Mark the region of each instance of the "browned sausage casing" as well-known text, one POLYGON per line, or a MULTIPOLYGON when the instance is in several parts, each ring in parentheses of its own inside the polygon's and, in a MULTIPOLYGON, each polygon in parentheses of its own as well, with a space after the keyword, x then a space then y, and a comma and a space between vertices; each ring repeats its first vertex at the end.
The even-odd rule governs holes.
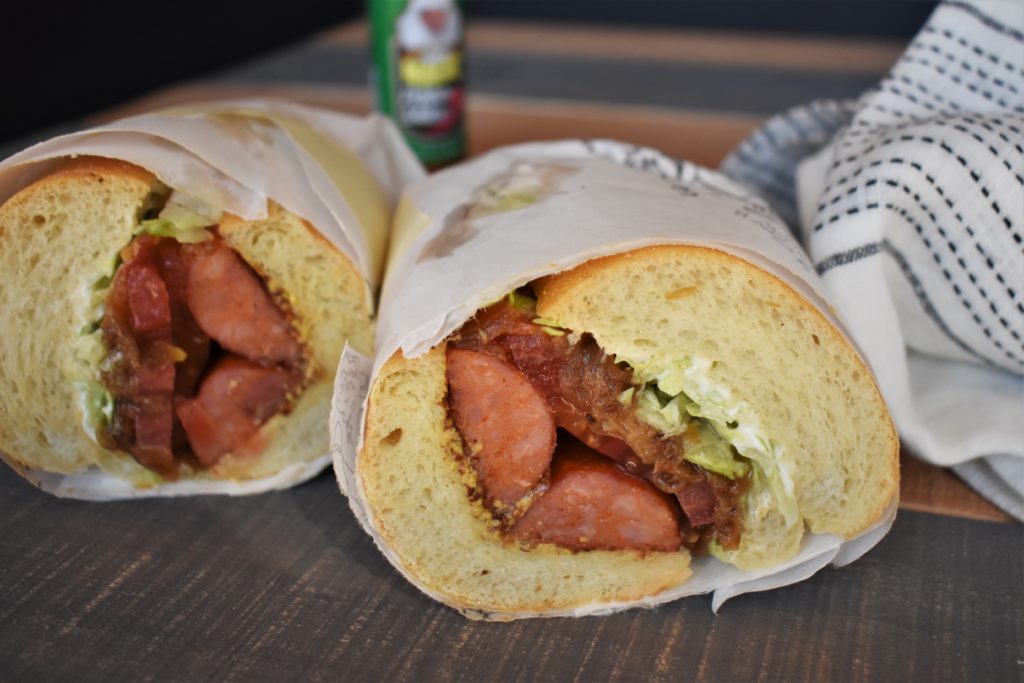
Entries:
POLYGON ((468 453, 474 460, 480 482, 486 493, 499 505, 513 505, 540 483, 550 464, 555 445, 556 433, 555 424, 546 400, 517 368, 497 357, 470 349, 448 348, 447 353, 447 377, 450 389, 449 400, 455 423, 463 437, 468 453))
POLYGON ((575 440, 564 439, 554 459, 549 490, 537 499, 511 530, 512 535, 523 540, 554 544, 576 550, 613 549, 631 549, 657 551, 674 551, 680 549, 681 541, 678 515, 671 499, 645 480, 624 471, 614 463, 575 440))

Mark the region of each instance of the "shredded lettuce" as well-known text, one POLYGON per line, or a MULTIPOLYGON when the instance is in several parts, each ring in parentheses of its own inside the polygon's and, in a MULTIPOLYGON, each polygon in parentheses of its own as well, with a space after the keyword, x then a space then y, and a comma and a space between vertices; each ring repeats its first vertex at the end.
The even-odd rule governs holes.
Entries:
MULTIPOLYGON (((97 430, 113 418, 114 397, 99 381, 108 357, 108 351, 103 341, 100 326, 115 273, 121 262, 120 254, 114 254, 104 266, 98 278, 91 283, 86 294, 87 307, 84 324, 73 342, 75 355, 79 363, 79 379, 72 380, 78 391, 83 413, 83 427, 95 440, 97 430)), ((198 198, 177 191, 171 192, 158 217, 141 221, 132 234, 147 234, 174 239, 182 243, 195 243, 211 239, 212 235, 208 228, 219 223, 222 217, 220 210, 198 198)), ((162 195, 153 201, 162 201, 162 195)))
POLYGON ((515 291, 508 293, 508 302, 516 309, 525 313, 534 313, 536 306, 536 299, 525 295, 515 291))
MULTIPOLYGON (((507 296, 509 304, 519 311, 526 314, 535 314, 537 299, 513 290, 507 296)), ((535 317, 531 321, 540 327, 545 334, 558 337, 566 335, 567 331, 559 326, 557 322, 550 319, 539 317, 535 317)))
POLYGON ((92 438, 96 440, 96 430, 98 426, 107 424, 113 419, 114 399, 111 393, 97 381, 91 380, 79 380, 74 383, 78 389, 84 418, 83 425, 92 438))
POLYGON ((558 323, 552 320, 540 317, 532 319, 533 323, 541 327, 542 331, 551 336, 564 336, 567 332, 559 326, 558 323))
POLYGON ((749 462, 738 457, 732 447, 718 435, 710 425, 700 420, 693 420, 684 433, 684 445, 685 459, 696 464, 709 471, 715 472, 730 479, 735 479, 746 475, 751 469, 749 462))
POLYGON ((194 243, 206 241, 213 237, 207 228, 221 222, 222 212, 199 199, 179 192, 173 192, 157 218, 141 221, 134 234, 148 234, 156 236, 172 238, 182 243, 194 243))
POLYGON ((182 230, 212 226, 222 219, 222 212, 194 198, 188 197, 179 192, 174 192, 168 199, 167 203, 160 212, 159 217, 175 224, 182 230))
POLYGON ((637 413, 642 420, 655 427, 666 436, 675 436, 684 432, 691 420, 682 408, 685 397, 668 398, 651 385, 646 385, 641 390, 637 399, 637 413))
POLYGON ((750 459, 759 478, 774 497, 779 510, 790 525, 796 523, 800 519, 796 500, 792 490, 792 483, 785 478, 780 466, 776 445, 757 430, 744 428, 744 424, 733 411, 725 411, 721 405, 709 400, 705 405, 695 401, 687 404, 687 412, 692 416, 702 418, 711 423, 722 437, 735 445, 741 454, 750 459))
POLYGON ((102 332, 98 328, 90 332, 83 332, 74 342, 74 348, 76 357, 81 361, 91 368, 99 368, 107 354, 107 350, 102 340, 102 332))
POLYGON ((172 238, 182 243, 196 243, 209 240, 213 236, 204 228, 196 228, 182 229, 176 224, 171 221, 161 218, 142 221, 136 229, 134 234, 147 234, 162 237, 172 238))
MULTIPOLYGON (((762 469, 752 460, 752 470, 749 488, 744 499, 744 519, 749 520, 759 520, 766 516, 770 510, 777 508, 775 491, 776 487, 762 469)), ((728 550, 721 547, 716 537, 712 537, 708 547, 709 553, 718 560, 734 564, 738 549, 728 550)))
MULTIPOLYGON (((635 380, 656 387, 655 397, 665 396, 669 400, 659 403, 660 409, 657 416, 651 411, 640 408, 640 417, 663 431, 662 425, 676 424, 674 418, 676 407, 667 416, 664 407, 678 400, 683 413, 691 418, 699 418, 714 436, 701 434, 698 444, 715 444, 715 439, 731 446, 752 468, 754 480, 759 483, 762 498, 772 503, 783 516, 788 525, 799 524, 800 518, 792 480, 786 473, 777 445, 761 433, 759 419, 751 406, 744 401, 734 399, 728 389, 717 384, 711 377, 713 362, 689 357, 666 363, 619 356, 615 360, 627 363, 634 371, 635 380)), ((720 457, 722 450, 716 445, 698 445, 694 453, 688 447, 686 459, 706 467, 692 458, 700 458, 710 465, 707 469, 729 476, 726 471, 740 471, 732 462, 743 463, 733 455, 731 460, 720 457)), ((763 514, 765 500, 757 505, 748 505, 747 514, 763 514)), ((748 503, 757 496, 747 495, 748 503)))
POLYGON ((108 350, 103 342, 100 324, 105 313, 106 303, 115 272, 121 261, 117 254, 109 262, 100 276, 90 285, 87 296, 88 308, 86 315, 86 324, 80 329, 79 336, 72 341, 74 353, 79 363, 80 372, 84 377, 73 381, 78 393, 83 416, 83 428, 95 441, 98 428, 110 422, 113 416, 114 401, 113 397, 98 380, 108 355, 108 350))
POLYGON ((691 400, 681 392, 672 398, 650 383, 641 389, 636 404, 638 416, 668 437, 682 435, 684 442, 684 459, 731 479, 743 476, 750 470, 749 464, 738 456, 730 445, 707 423, 690 415, 687 410, 691 400))

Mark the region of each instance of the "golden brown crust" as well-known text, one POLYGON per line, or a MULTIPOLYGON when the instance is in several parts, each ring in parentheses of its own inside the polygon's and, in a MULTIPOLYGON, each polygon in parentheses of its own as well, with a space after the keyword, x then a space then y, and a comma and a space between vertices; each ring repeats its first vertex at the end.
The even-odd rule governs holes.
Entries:
POLYGON ((152 186, 156 180, 156 176, 147 170, 128 162, 121 160, 95 156, 80 156, 68 159, 46 176, 37 182, 52 182, 63 178, 87 175, 95 176, 99 178, 116 177, 127 179, 134 179, 152 186))

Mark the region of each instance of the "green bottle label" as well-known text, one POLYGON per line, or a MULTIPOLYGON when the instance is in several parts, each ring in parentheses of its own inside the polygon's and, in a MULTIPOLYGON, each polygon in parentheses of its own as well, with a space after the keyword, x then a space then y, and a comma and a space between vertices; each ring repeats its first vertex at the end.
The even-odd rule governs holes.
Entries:
POLYGON ((457 160, 465 154, 463 35, 462 17, 455 0, 370 0, 370 15, 373 61, 373 77, 377 98, 377 108, 395 119, 411 148, 426 165, 437 165, 457 160))

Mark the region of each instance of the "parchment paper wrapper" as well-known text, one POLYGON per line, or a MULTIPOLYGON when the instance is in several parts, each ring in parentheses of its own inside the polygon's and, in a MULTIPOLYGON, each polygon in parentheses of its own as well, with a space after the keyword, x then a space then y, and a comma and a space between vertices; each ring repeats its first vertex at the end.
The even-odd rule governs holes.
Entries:
MULTIPOLYGON (((538 277, 570 268, 587 260, 655 244, 676 243, 707 245, 735 254, 776 275, 802 294, 842 331, 842 326, 822 296, 821 284, 806 256, 767 204, 716 173, 645 150, 610 142, 567 141, 524 145, 502 149, 408 187, 399 209, 380 309, 376 355, 372 361, 346 348, 337 377, 331 424, 332 452, 341 489, 348 493, 352 510, 391 563, 424 592, 444 602, 405 571, 398 556, 382 542, 368 513, 363 483, 355 470, 368 388, 385 361, 399 348, 407 357, 417 356, 444 340, 478 309, 538 277), (535 199, 518 203, 508 198, 519 193, 535 199), (471 220, 462 220, 470 204, 476 204, 471 220)), ((693 576, 684 584, 630 604, 591 604, 571 610, 544 614, 466 612, 469 617, 496 619, 542 616, 605 614, 632 606, 652 606, 681 597, 714 591, 713 610, 732 596, 786 585, 806 578, 828 564, 842 565, 853 561, 884 537, 895 516, 895 500, 881 523, 848 542, 834 535, 806 533, 799 553, 785 565, 762 571, 743 571, 708 556, 693 561, 693 576)))
MULTIPOLYGON (((269 198, 310 223, 357 266, 366 284, 366 295, 372 312, 381 279, 392 211, 403 186, 424 176, 424 171, 390 121, 380 116, 358 118, 273 100, 244 100, 201 104, 137 116, 42 142, 0 162, 0 203, 53 170, 68 156, 91 155, 128 161, 149 170, 168 186, 199 198, 223 210, 251 221, 267 217, 269 198)), ((72 476, 15 467, 24 477, 55 495, 95 500, 211 493, 246 494, 291 486, 313 476, 329 463, 328 454, 317 459, 290 466, 270 477, 242 482, 203 480, 165 482, 143 489, 93 468, 72 476)))

